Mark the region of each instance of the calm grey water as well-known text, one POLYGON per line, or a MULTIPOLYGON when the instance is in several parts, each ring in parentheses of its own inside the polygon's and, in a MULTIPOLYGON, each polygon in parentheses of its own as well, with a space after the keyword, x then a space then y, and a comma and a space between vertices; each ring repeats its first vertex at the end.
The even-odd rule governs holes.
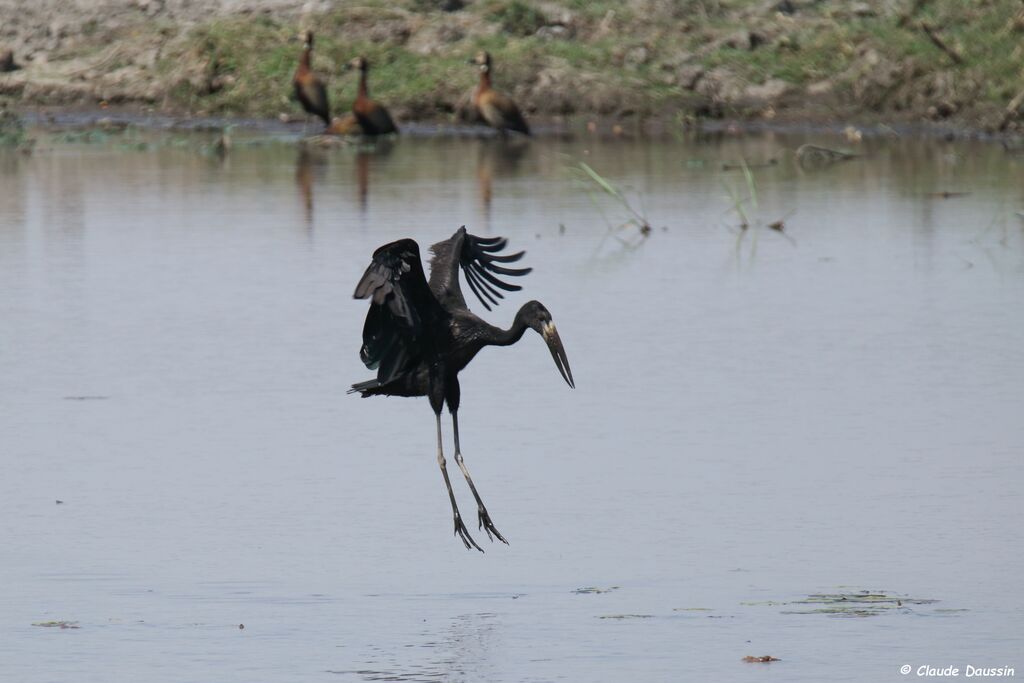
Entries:
MULTIPOLYGON (((1022 487, 1024 483, 1024 220, 1024 164, 992 145, 921 140, 868 140, 861 159, 822 170, 802 170, 791 151, 808 140, 839 146, 837 138, 769 134, 684 141, 536 140, 522 147, 475 139, 401 139, 389 147, 298 150, 292 141, 235 145, 224 162, 203 152, 200 138, 84 144, 45 134, 33 156, 0 155, 0 679, 14 681, 454 681, 901 680, 900 665, 1011 666, 1024 676, 1022 487), (485 350, 463 374, 462 438, 466 460, 508 548, 474 532, 487 553, 467 552, 452 535, 449 505, 434 457, 433 416, 425 400, 355 398, 345 389, 369 375, 357 357, 365 304, 349 297, 374 247, 405 235, 429 245, 465 223, 474 233, 505 235, 535 269, 522 292, 485 318, 507 326, 519 304, 537 297, 554 313, 578 383, 568 390, 537 334, 511 348, 485 350), (582 159, 622 189, 655 228, 645 240, 634 227, 610 230, 631 216, 570 171, 582 159), (901 599, 872 614, 805 600, 812 595, 865 592, 901 599), (744 174, 720 166, 741 160, 779 163, 744 174), (744 232, 732 204, 754 191, 744 232), (750 665, 741 657, 766 653, 783 661, 750 665), (77 630, 33 625, 53 621, 77 622, 77 630), (785 235, 764 227, 785 216, 785 235)), ((452 479, 467 519, 475 518, 468 491, 455 468, 452 479)))

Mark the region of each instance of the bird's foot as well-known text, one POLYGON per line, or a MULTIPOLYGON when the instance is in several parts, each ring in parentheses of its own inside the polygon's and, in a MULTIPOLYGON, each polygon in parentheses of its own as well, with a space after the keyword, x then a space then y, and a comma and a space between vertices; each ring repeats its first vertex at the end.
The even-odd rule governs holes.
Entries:
POLYGON ((454 532, 464 544, 467 550, 475 548, 481 552, 484 552, 482 548, 476 543, 469 533, 458 512, 456 512, 454 516, 454 532))
POLYGON ((478 509, 478 517, 479 527, 485 530, 488 536, 489 540, 493 541, 495 537, 502 542, 508 545, 508 541, 504 538, 494 525, 489 516, 488 512, 484 506, 480 505, 478 509))

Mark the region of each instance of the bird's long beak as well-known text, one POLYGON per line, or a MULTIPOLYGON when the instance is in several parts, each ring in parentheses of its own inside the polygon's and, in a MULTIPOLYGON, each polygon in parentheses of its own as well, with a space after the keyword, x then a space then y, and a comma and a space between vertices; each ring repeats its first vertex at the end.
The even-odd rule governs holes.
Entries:
POLYGON ((568 360, 561 340, 553 322, 548 322, 543 324, 541 333, 548 346, 557 367, 565 380, 571 388, 575 387, 574 382, 568 360))

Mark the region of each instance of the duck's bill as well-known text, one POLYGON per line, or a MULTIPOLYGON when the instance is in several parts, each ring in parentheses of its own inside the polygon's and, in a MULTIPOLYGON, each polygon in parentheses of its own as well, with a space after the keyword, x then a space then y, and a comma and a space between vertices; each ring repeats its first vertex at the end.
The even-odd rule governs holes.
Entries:
POLYGON ((571 388, 575 387, 574 382, 568 360, 561 340, 554 324, 549 322, 544 325, 542 329, 542 335, 550 351, 554 361, 560 373, 567 383, 571 388))

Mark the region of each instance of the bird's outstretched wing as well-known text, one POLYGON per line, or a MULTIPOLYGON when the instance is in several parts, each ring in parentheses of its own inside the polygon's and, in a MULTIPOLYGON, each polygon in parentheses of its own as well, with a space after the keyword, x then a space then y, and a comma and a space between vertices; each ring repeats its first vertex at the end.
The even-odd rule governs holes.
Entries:
POLYGON ((403 239, 378 248, 354 292, 354 298, 371 300, 363 332, 363 343, 359 357, 369 369, 378 369, 378 382, 388 382, 415 366, 427 343, 425 331, 440 312, 440 308, 429 288, 421 265, 419 247, 413 239, 403 239))
POLYGON ((532 268, 509 268, 498 264, 515 262, 521 259, 525 252, 521 251, 513 254, 498 254, 506 246, 507 240, 500 237, 480 237, 467 233, 463 225, 450 239, 432 245, 431 273, 429 286, 437 300, 448 307, 465 307, 466 303, 459 282, 459 269, 461 268, 471 289, 487 310, 491 310, 491 304, 496 305, 503 296, 502 291, 520 291, 522 287, 501 280, 496 276, 522 276, 531 272, 532 268))

